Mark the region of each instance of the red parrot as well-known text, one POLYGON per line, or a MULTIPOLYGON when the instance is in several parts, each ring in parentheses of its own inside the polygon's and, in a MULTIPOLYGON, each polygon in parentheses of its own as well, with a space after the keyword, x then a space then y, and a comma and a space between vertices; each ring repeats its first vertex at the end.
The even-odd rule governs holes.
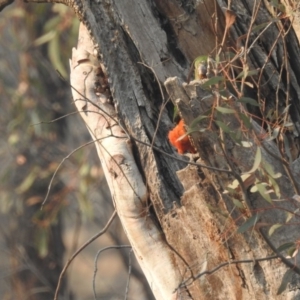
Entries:
POLYGON ((170 142, 177 150, 179 154, 183 154, 187 152, 194 153, 196 153, 195 149, 192 145, 187 135, 182 138, 181 137, 186 134, 186 131, 184 123, 182 119, 181 119, 174 129, 173 129, 169 132, 168 137, 170 142))

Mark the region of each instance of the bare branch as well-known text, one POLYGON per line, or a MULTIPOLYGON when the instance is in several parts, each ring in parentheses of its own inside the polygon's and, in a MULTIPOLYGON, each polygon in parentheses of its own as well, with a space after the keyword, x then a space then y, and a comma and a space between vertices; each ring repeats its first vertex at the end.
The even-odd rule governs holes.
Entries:
POLYGON ((115 249, 132 248, 130 245, 119 245, 115 246, 110 246, 100 249, 97 253, 94 262, 94 266, 93 283, 93 287, 94 299, 97 299, 96 290, 95 282, 98 269, 97 266, 97 262, 100 254, 107 250, 115 249))
POLYGON ((56 289, 55 293, 54 300, 58 300, 58 295, 62 280, 68 268, 71 263, 76 257, 79 253, 89 245, 95 240, 106 232, 109 227, 113 221, 117 214, 116 210, 115 210, 112 215, 103 229, 91 238, 80 247, 71 257, 65 265, 60 275, 56 289))
POLYGON ((196 280, 200 278, 205 275, 210 275, 214 273, 220 269, 228 265, 234 264, 245 263, 253 263, 255 264, 257 262, 270 260, 275 259, 280 257, 278 255, 274 255, 268 257, 255 259, 237 260, 236 260, 225 262, 210 270, 207 270, 200 273, 194 277, 191 277, 186 280, 180 284, 178 288, 175 290, 179 290, 178 289, 186 286, 191 284, 196 280))

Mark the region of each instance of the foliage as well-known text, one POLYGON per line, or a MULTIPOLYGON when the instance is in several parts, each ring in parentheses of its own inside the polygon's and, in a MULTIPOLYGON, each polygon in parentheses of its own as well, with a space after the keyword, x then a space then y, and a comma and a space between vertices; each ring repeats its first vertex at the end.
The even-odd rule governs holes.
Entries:
MULTIPOLYGON (((243 233, 254 228, 268 228, 268 239, 279 231, 285 226, 298 226, 300 205, 295 205, 295 210, 287 209, 286 203, 291 203, 291 197, 287 195, 282 182, 281 165, 282 163, 294 188, 295 197, 298 197, 297 179, 293 177, 290 165, 299 155, 292 152, 290 136, 297 131, 295 123, 291 119, 290 110, 292 105, 287 102, 278 106, 278 98, 276 108, 266 109, 266 100, 262 96, 260 83, 265 74, 265 69, 253 69, 247 55, 268 28, 271 25, 287 17, 285 9, 273 0, 270 4, 279 11, 280 18, 273 19, 266 23, 251 27, 243 39, 250 40, 249 44, 245 43, 236 53, 226 52, 222 49, 204 56, 197 57, 194 61, 195 80, 200 82, 201 89, 211 93, 213 99, 210 104, 213 108, 191 121, 187 132, 192 135, 198 133, 195 137, 209 136, 208 140, 214 140, 216 153, 222 153, 226 159, 233 178, 227 185, 224 191, 231 199, 235 210, 239 211, 240 215, 235 221, 240 224, 237 228, 237 233, 243 233), (228 145, 233 145, 253 157, 252 168, 243 161, 235 162, 228 145), (279 153, 271 153, 277 156, 278 165, 271 165, 266 158, 268 154, 266 144, 272 142, 278 143, 279 153), (268 211, 283 211, 287 218, 276 223, 270 223, 261 220, 267 220, 268 211), (266 204, 256 209, 251 208, 250 199, 258 199, 259 197, 265 200, 266 204), (257 90, 257 98, 249 97, 249 90, 257 90), (253 123, 258 123, 262 127, 259 133, 253 123)), ((293 271, 289 270, 284 276, 281 285, 278 290, 278 295, 283 292, 291 278, 293 271)), ((299 253, 294 240, 289 247, 285 250, 289 258, 294 257, 299 253)), ((227 11, 225 15, 227 29, 235 23, 235 16, 227 11)), ((287 68, 287 79, 290 75, 286 62, 283 58, 281 68, 287 68)), ((278 81, 278 91, 281 83, 278 81)))

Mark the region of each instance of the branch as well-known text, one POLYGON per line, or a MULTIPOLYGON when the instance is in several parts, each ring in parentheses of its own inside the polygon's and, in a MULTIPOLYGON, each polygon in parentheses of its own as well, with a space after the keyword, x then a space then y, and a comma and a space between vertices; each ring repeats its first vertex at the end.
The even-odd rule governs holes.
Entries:
POLYGON ((99 69, 103 70, 101 64, 94 54, 94 47, 87 29, 81 24, 77 49, 73 49, 72 61, 70 61, 72 93, 78 110, 82 111, 81 115, 84 120, 89 131, 94 140, 98 154, 102 164, 103 171, 107 180, 117 212, 134 252, 154 294, 157 299, 169 299, 174 296, 173 291, 182 280, 179 270, 174 268, 174 254, 165 241, 163 233, 148 211, 148 191, 134 158, 129 137, 117 118, 115 109, 108 96, 95 90, 95 86, 99 85, 99 69))
MULTIPOLYGON (((93 287, 94 299, 97 299, 96 290, 95 282, 96 276, 98 270, 97 266, 97 262, 100 254, 105 251, 108 250, 113 249, 117 249, 132 248, 131 246, 127 245, 119 245, 115 246, 110 246, 100 249, 97 253, 94 262, 94 266, 93 283, 93 287)), ((131 264, 128 266, 131 267, 131 264)), ((131 268, 130 271, 131 273, 131 268)))
POLYGON ((65 265, 60 275, 55 293, 54 300, 58 300, 58 294, 62 281, 62 279, 66 272, 68 268, 71 263, 80 252, 95 240, 106 232, 109 227, 116 216, 116 210, 115 210, 105 226, 102 230, 91 238, 80 247, 71 257, 65 265))
POLYGON ((270 260, 275 259, 280 257, 278 255, 274 255, 272 256, 271 256, 263 258, 255 259, 237 260, 225 262, 210 270, 204 271, 200 273, 194 277, 191 277, 181 283, 176 290, 176 291, 180 288, 185 287, 188 285, 192 284, 195 280, 200 278, 205 275, 210 275, 214 273, 220 269, 226 266, 231 264, 248 263, 253 263, 255 264, 257 262, 270 260), (190 283, 188 282, 191 281, 190 283))

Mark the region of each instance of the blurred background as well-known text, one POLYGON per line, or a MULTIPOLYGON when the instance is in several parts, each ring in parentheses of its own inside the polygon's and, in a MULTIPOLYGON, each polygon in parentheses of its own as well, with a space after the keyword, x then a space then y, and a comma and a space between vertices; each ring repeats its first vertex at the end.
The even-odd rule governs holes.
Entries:
MULTIPOLYGON (((68 60, 71 56, 71 49, 76 46, 79 22, 68 8, 62 5, 34 4, 26 4, 18 2, 4 9, 0 15, 0 156, 0 298, 6 300, 44 300, 53 299, 60 272, 69 257, 86 241, 103 228, 114 211, 108 188, 93 144, 86 145, 91 139, 72 102, 69 74, 68 60), (51 179, 61 162, 63 162, 53 180, 48 199, 41 211, 41 205, 47 194, 51 179)), ((69 268, 60 291, 59 300, 118 299, 153 299, 150 289, 129 248, 113 249, 102 252, 95 263, 97 251, 112 245, 129 245, 118 218, 116 218, 106 234, 102 236, 85 249, 73 262, 69 268), (96 264, 98 269, 94 282, 96 299, 93 290, 93 278, 96 264)))

